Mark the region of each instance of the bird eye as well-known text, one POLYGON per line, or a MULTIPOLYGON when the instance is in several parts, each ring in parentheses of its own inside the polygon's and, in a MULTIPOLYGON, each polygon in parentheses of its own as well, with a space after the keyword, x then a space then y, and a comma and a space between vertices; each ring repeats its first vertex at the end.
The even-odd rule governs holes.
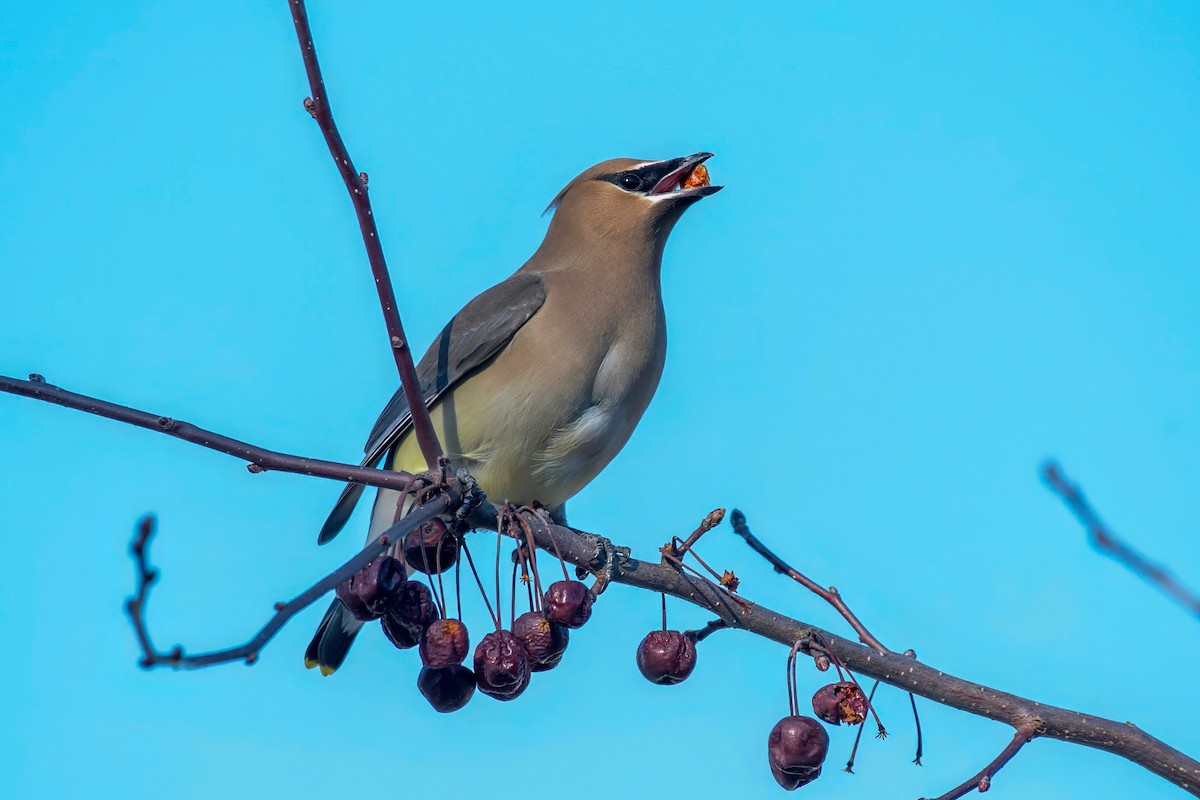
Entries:
POLYGON ((620 178, 620 183, 621 187, 629 191, 636 191, 641 187, 642 183, 641 178, 634 174, 626 174, 620 178))

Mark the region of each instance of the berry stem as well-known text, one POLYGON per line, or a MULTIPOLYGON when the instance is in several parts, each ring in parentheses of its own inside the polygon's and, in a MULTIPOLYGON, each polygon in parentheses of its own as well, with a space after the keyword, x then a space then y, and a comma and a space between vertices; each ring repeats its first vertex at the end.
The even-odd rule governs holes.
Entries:
MULTIPOLYGON (((843 771, 853 774, 853 766, 855 762, 856 754, 862 737, 863 727, 864 726, 860 725, 856 734, 854 743, 849 757, 846 766, 843 771)), ((880 681, 876 680, 868 696, 868 705, 870 705, 874 695, 880 684, 880 681)))
POLYGON ((916 733, 916 751, 913 763, 918 766, 922 766, 923 746, 923 740, 920 720, 915 701, 915 696, 910 691, 909 696, 914 718, 916 733))
POLYGON ((501 526, 498 526, 497 531, 496 559, 495 568, 496 604, 497 611, 496 622, 496 628, 498 632, 502 627, 501 620, 501 591, 500 562, 502 546, 502 533, 501 526))
POLYGON ((475 566, 471 555, 469 549, 464 541, 462 549, 484 601, 490 617, 499 631, 501 625, 496 613, 494 612, 486 591, 483 586, 480 576, 475 566))
MULTIPOLYGON (((457 559, 455 566, 455 585, 456 599, 457 617, 460 621, 462 618, 461 577, 461 567, 462 559, 457 559)), ((465 542, 461 542, 461 549, 465 549, 465 542)))

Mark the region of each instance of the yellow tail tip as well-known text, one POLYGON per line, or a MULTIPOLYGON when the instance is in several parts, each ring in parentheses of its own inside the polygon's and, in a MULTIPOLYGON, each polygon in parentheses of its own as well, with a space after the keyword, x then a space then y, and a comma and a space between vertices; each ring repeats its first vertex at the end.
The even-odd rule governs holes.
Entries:
POLYGON ((323 676, 327 677, 333 674, 337 669, 320 663, 319 667, 320 671, 323 676))
POLYGON ((306 669, 312 669, 318 666, 318 662, 314 660, 309 658, 304 658, 304 664, 306 669))

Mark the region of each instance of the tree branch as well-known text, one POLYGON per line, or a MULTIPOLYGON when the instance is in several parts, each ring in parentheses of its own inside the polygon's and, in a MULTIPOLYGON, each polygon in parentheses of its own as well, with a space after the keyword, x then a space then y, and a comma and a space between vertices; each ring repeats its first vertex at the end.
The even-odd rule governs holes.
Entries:
MULTIPOLYGON (((717 584, 677 570, 670 565, 625 558, 612 565, 612 582, 648 590, 666 593, 716 613, 730 628, 738 628, 790 647, 795 642, 811 643, 818 638, 852 670, 949 707, 1009 724, 1016 728, 1035 720, 1041 727, 1038 735, 1106 751, 1129 759, 1200 798, 1200 763, 1132 725, 1045 704, 957 678, 899 653, 880 652, 756 604, 738 605, 717 584)), ((553 553, 556 545, 566 561, 593 571, 603 569, 611 554, 619 550, 603 538, 558 525, 533 525, 537 547, 553 553)), ((471 526, 494 528, 494 508, 484 503, 471 515, 471 526)), ((806 643, 800 650, 811 656, 815 652, 806 643)))
POLYGON ((405 472, 374 469, 276 452, 222 435, 170 417, 161 416, 73 392, 48 384, 41 375, 33 374, 28 381, 0 375, 0 392, 18 395, 81 411, 157 432, 247 461, 249 472, 256 473, 271 470, 407 491, 415 477, 405 472))
POLYGON ((290 0, 294 25, 301 50, 311 94, 304 102, 305 108, 317 122, 353 203, 364 244, 366 248, 400 381, 413 421, 413 430, 429 470, 434 470, 442 454, 421 391, 408 341, 399 315, 395 296, 367 191, 367 175, 356 171, 340 133, 334 121, 331 107, 318 61, 303 0, 290 0))
MULTIPOLYGON (((719 584, 677 569, 673 564, 642 561, 623 555, 626 551, 604 538, 532 517, 530 527, 537 547, 591 572, 610 575, 613 582, 656 592, 664 592, 715 613, 726 626, 740 629, 790 647, 800 641, 802 651, 811 656, 818 641, 852 670, 944 705, 1019 727, 1030 723, 1038 725, 1039 735, 1122 755, 1200 798, 1200 763, 1132 725, 1044 704, 954 677, 902 654, 878 651, 754 603, 737 604, 719 584)), ((67 392, 41 382, 0 378, 0 390, 73 408, 158 430, 155 416, 67 392)), ((462 499, 479 496, 457 476, 439 487, 448 494, 441 514, 461 517, 469 528, 496 530, 497 508, 483 500, 472 510, 462 499)), ((247 644, 183 661, 154 650, 143 626, 144 646, 154 665, 201 666, 194 659, 241 660, 259 651, 287 618, 273 619, 247 644)), ((370 485, 396 487, 396 473, 302 458, 308 474, 351 479, 370 485)), ((351 560, 290 602, 305 607, 365 564, 380 551, 382 539, 376 539, 351 560)), ((250 458, 277 454, 203 430, 201 435, 182 435, 174 428, 166 432, 202 446, 250 458)), ((144 562, 139 588, 143 604, 153 573, 144 562)), ((426 516, 412 514, 397 525, 415 525, 426 516)), ((384 535, 393 536, 410 527, 391 528, 384 535)), ((423 507, 432 516, 437 499, 423 507)))
POLYGON ((1090 541, 1097 550, 1108 555, 1183 605, 1195 616, 1200 617, 1200 597, 1187 589, 1166 569, 1148 560, 1109 529, 1089 503, 1078 486, 1068 479, 1057 463, 1050 461, 1043 465, 1041 472, 1042 478, 1049 488, 1059 496, 1088 532, 1090 541))

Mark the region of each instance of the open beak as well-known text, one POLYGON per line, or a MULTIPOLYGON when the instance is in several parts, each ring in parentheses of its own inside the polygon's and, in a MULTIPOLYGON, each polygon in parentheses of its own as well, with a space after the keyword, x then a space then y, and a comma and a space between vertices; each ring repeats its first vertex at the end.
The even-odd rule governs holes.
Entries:
POLYGON ((702 152, 663 162, 668 171, 646 195, 651 196, 682 196, 699 198, 713 194, 724 187, 711 185, 707 170, 702 164, 714 155, 708 152, 702 152))

